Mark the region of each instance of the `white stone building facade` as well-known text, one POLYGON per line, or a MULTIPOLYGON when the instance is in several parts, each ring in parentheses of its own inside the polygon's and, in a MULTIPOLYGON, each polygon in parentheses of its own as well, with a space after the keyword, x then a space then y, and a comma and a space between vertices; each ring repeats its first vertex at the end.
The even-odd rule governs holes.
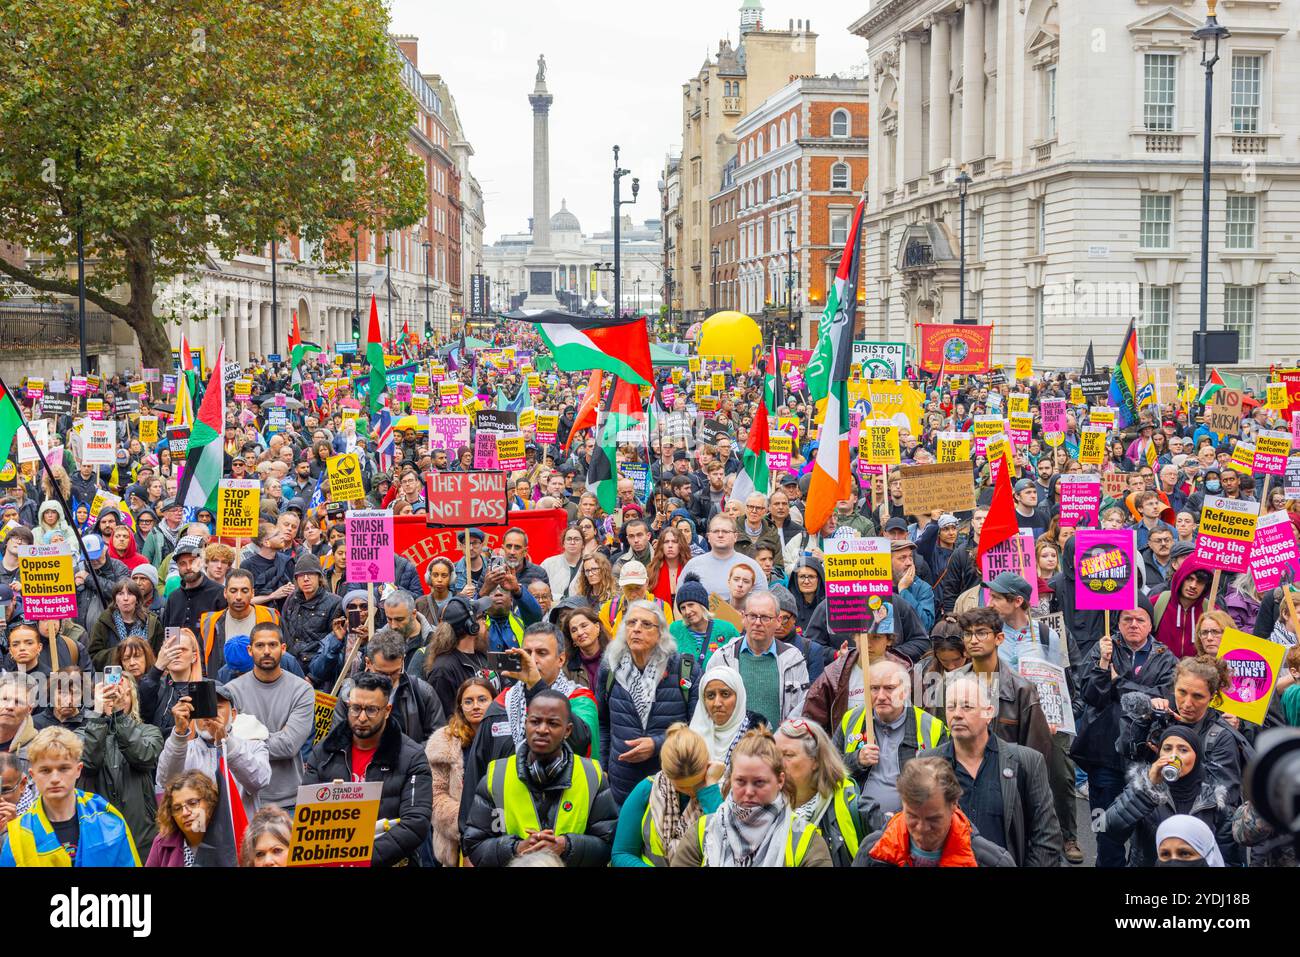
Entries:
MULTIPOLYGON (((867 336, 915 342, 915 323, 958 319, 959 204, 952 177, 963 164, 973 179, 966 202, 966 319, 994 325, 995 362, 1030 354, 1042 367, 1076 367, 1091 340, 1099 364, 1110 364, 1131 315, 1138 319, 1140 344, 1148 361, 1191 364, 1193 333, 1199 325, 1204 70, 1200 42, 1190 36, 1206 19, 1203 3, 1116 0, 878 0, 850 29, 868 43, 872 84, 870 187, 864 238, 867 274, 867 336)), ((1233 34, 1222 42, 1214 76, 1208 328, 1240 332, 1242 371, 1288 362, 1300 355, 1300 331, 1293 320, 1300 303, 1300 0, 1221 0, 1217 17, 1233 34)))

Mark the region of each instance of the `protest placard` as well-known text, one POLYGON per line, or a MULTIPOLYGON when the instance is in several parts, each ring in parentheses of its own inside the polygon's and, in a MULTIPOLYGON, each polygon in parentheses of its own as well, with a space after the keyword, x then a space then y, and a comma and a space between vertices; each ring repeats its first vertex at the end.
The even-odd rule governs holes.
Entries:
POLYGON ((1106 530, 1080 529, 1075 533, 1075 607, 1087 610, 1117 610, 1131 609, 1136 606, 1137 570, 1135 565, 1136 547, 1135 532, 1131 529, 1106 530))
POLYGON ((432 472, 426 476, 427 522, 430 526, 449 527, 463 527, 504 524, 508 515, 506 475, 500 471, 473 471, 469 472, 432 472))
POLYGON ((257 479, 221 479, 218 484, 218 508, 216 534, 222 537, 251 538, 257 534, 259 519, 261 484, 257 479))
POLYGON ((460 403, 460 385, 456 382, 440 382, 438 388, 440 404, 443 408, 453 408, 460 403))
POLYGON ((155 416, 140 416, 138 423, 138 437, 141 443, 146 444, 156 444, 158 440, 159 430, 159 419, 155 416))
POLYGON ((506 471, 522 469, 526 467, 525 448, 525 441, 522 433, 496 433, 497 455, 497 467, 506 471))
POLYGON ((1101 487, 1103 497, 1118 500, 1124 496, 1127 488, 1128 474, 1115 470, 1101 473, 1101 487))
POLYGON ((943 464, 957 462, 969 462, 971 457, 970 434, 959 432, 939 432, 936 449, 936 462, 943 464))
POLYGON ((1225 628, 1217 657, 1224 662, 1232 679, 1230 686, 1222 689, 1222 696, 1212 705, 1219 710, 1258 725, 1264 722, 1287 649, 1284 645, 1256 637, 1234 628, 1225 628))
POLYGON ((1284 483, 1284 492, 1287 499, 1292 500, 1300 499, 1300 456, 1290 456, 1287 461, 1284 483))
POLYGON ((345 515, 346 570, 347 581, 351 583, 370 583, 393 582, 395 575, 394 544, 394 520, 392 512, 386 509, 348 510, 345 515))
POLYGON ((1196 542, 1196 557, 1210 566, 1232 572, 1246 571, 1259 508, 1259 502, 1250 502, 1218 496, 1206 496, 1203 503, 1196 542))
POLYGON ((1008 415, 1015 413, 1028 413, 1030 410, 1030 396, 1025 393, 1012 393, 1008 396, 1007 409, 1008 415))
POLYGON ((45 383, 43 379, 33 377, 29 377, 26 381, 26 395, 29 400, 38 400, 44 395, 45 389, 45 383))
POLYGON ((1263 474, 1277 476, 1284 475, 1286 471, 1286 462, 1291 450, 1291 433, 1283 430, 1261 430, 1256 436, 1253 466, 1255 471, 1263 474))
POLYGON ((1011 457, 1011 443, 1005 434, 999 434, 986 439, 985 453, 989 470, 989 486, 995 488, 1004 468, 1008 475, 1014 475, 1014 467, 1011 457))
POLYGON ((1015 377, 1017 381, 1032 379, 1033 375, 1033 361, 1032 357, 1017 357, 1015 361, 1015 377))
POLYGON ((1108 430, 1113 430, 1115 427, 1116 413, 1114 408, 1107 406, 1094 406, 1089 408, 1089 423, 1094 426, 1103 426, 1108 430))
POLYGON ((1072 385, 1068 402, 1073 406, 1083 406, 1086 402, 1086 398, 1081 387, 1077 385, 1072 385))
POLYGON ((1266 404, 1267 408, 1278 411, 1284 410, 1288 405, 1288 396, 1286 383, 1280 382, 1271 382, 1266 384, 1266 404))
POLYGON ((430 406, 430 396, 424 393, 414 393, 411 397, 411 409, 413 413, 428 413, 430 406))
POLYGON ((114 465, 116 460, 116 424, 111 421, 92 421, 87 421, 82 432, 82 463, 96 465, 114 465))
POLYGON ((234 382, 234 396, 237 401, 243 402, 247 402, 251 399, 252 385, 252 381, 248 379, 239 379, 234 382))
POLYGON ((535 435, 538 443, 544 445, 556 445, 559 423, 559 412, 537 411, 535 422, 535 435))
POLYGON ((1286 510, 1280 510, 1259 516, 1249 556, 1249 571, 1257 592, 1261 594, 1281 584, 1284 571, 1289 569, 1293 572, 1300 570, 1300 556, 1297 551, 1297 541, 1294 527, 1286 510))
POLYGON ((1023 412, 1012 411, 1008 418, 1008 426, 1010 439, 1015 448, 1027 448, 1031 440, 1033 425, 1033 414, 1027 411, 1023 412))
POLYGON ((55 395, 48 393, 41 399, 39 415, 52 418, 56 418, 63 415, 70 415, 72 411, 72 398, 67 395, 55 395))
MULTIPOLYGON (((871 379, 901 380, 905 378, 907 345, 901 342, 871 341, 859 340, 853 342, 851 354, 851 366, 861 370, 862 378, 871 379)), ((798 352, 802 350, 782 350, 783 355, 798 352)), ((797 364, 806 366, 807 359, 797 364)))
POLYGON ((354 452, 330 456, 327 460, 327 477, 330 500, 335 502, 350 501, 365 498, 365 492, 358 455, 354 452))
POLYGON ((779 431, 769 432, 768 466, 770 471, 784 471, 789 469, 793 451, 793 441, 787 433, 779 431))
POLYGON ((1046 660, 1030 657, 1021 657, 1017 663, 1020 676, 1031 682, 1037 690, 1039 701, 1046 723, 1061 732, 1072 735, 1076 733, 1075 721, 1071 703, 1068 680, 1063 666, 1046 660))
POLYGON ((1059 398, 1044 398, 1040 405, 1041 419, 1044 441, 1049 447, 1056 447, 1062 445, 1068 425, 1066 400, 1059 398))
POLYGON ((317 689, 314 693, 313 726, 313 744, 317 744, 322 740, 332 727, 335 711, 338 701, 338 697, 317 689))
POLYGON ((968 460, 950 463, 901 466, 903 503, 907 515, 922 515, 937 510, 951 513, 974 510, 976 503, 972 469, 968 460))
POLYGON ((1205 425, 1212 431, 1221 437, 1236 435, 1239 431, 1242 412, 1243 393, 1237 389, 1221 388, 1212 397, 1210 403, 1205 411, 1205 425))
MULTIPOLYGON (((1030 606, 1036 605, 1038 601, 1037 573, 1034 552, 1033 532, 1023 531, 984 552, 980 565, 984 582, 990 581, 1002 572, 1013 572, 1024 578, 1031 587, 1030 606)), ((981 591, 986 605, 989 591, 984 587, 981 591)))
POLYGON ((1178 398, 1177 373, 1173 365, 1149 365, 1148 370, 1152 375, 1157 401, 1161 406, 1177 404, 1178 398))
POLYGON ((518 431, 518 416, 515 412, 493 409, 484 409, 476 412, 474 417, 475 427, 478 432, 513 433, 518 431))
POLYGON ((900 463, 899 435, 897 426, 891 423, 873 420, 862 423, 860 435, 859 455, 869 464, 878 465, 895 465, 900 463))
POLYGON ((853 633, 867 630, 872 622, 872 611, 866 600, 872 596, 886 596, 892 592, 892 566, 889 540, 884 538, 857 538, 836 536, 824 542, 823 552, 825 561, 827 622, 831 632, 836 634, 853 633))
POLYGON ((1239 441, 1234 447, 1232 455, 1226 466, 1242 474, 1249 475, 1254 472, 1255 444, 1243 441, 1239 441))
POLYGON ((186 455, 191 429, 189 425, 169 425, 166 431, 168 449, 173 458, 186 455))
POLYGON ((462 447, 470 445, 470 433, 469 416, 462 414, 434 414, 429 416, 429 439, 431 451, 445 450, 453 454, 462 447))
POLYGON ((40 452, 48 453, 50 446, 50 421, 46 419, 33 419, 28 423, 37 443, 32 443, 32 437, 28 434, 27 429, 20 427, 17 433, 17 463, 39 462, 40 452))
POLYGON ((1087 425, 1080 430, 1080 440, 1078 456, 1078 461, 1084 465, 1101 465, 1105 458, 1105 443, 1107 431, 1103 426, 1087 425))
POLYGON ((973 448, 974 454, 978 456, 986 454, 986 441, 988 437, 1005 432, 1006 428, 1005 420, 999 415, 976 415, 973 420, 972 431, 974 438, 973 448))
POLYGON ((529 407, 519 411, 518 416, 518 426, 520 430, 534 427, 537 414, 535 408, 529 407))
POLYGON ((23 617, 30 621, 51 620, 75 618, 77 614, 76 590, 71 545, 67 543, 50 545, 19 545, 18 570, 23 603, 23 617))
POLYGON ((1057 486, 1060 492, 1059 523, 1061 527, 1075 527, 1095 524, 1100 506, 1101 490, 1100 475, 1066 474, 1059 477, 1057 486))
POLYGON ((366 866, 371 859, 383 785, 381 781, 355 783, 338 782, 301 785, 298 789, 293 819, 287 866, 366 866))
POLYGON ((1080 389, 1085 399, 1090 400, 1108 395, 1110 383, 1110 373, 1101 373, 1103 374, 1080 375, 1080 389))

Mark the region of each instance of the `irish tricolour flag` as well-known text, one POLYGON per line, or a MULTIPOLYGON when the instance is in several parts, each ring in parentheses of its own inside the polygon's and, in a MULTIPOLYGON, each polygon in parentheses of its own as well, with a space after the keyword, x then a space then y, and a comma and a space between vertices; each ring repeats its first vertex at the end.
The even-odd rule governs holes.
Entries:
POLYGON ((850 373, 861 251, 860 235, 865 203, 863 199, 858 205, 820 325, 818 344, 808 364, 805 378, 814 403, 827 399, 805 510, 805 526, 809 532, 819 532, 838 501, 849 498, 853 480, 850 467, 848 382, 850 373))
POLYGON ((506 314, 510 318, 534 323, 537 331, 553 354, 556 365, 561 371, 585 371, 599 369, 609 372, 626 381, 641 385, 650 385, 653 381, 653 370, 649 347, 647 325, 644 317, 629 321, 623 320, 594 319, 559 311, 521 312, 506 314))
POLYGON ((223 375, 224 349, 223 343, 218 349, 213 365, 213 371, 206 388, 190 435, 182 486, 178 491, 178 497, 187 509, 207 509, 215 515, 217 507, 218 484, 224 473, 225 388, 223 375))

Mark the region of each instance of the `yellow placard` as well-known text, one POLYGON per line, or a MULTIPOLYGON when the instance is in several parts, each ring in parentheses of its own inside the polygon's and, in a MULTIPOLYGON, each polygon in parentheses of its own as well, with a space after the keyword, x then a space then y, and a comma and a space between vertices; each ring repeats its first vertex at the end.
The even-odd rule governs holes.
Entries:
POLYGON ((319 743, 328 732, 332 726, 335 711, 338 701, 338 697, 319 690, 314 692, 314 720, 313 743, 319 743))
POLYGON ((159 421, 156 416, 141 416, 138 421, 139 428, 138 435, 139 441, 143 444, 153 444, 158 442, 158 427, 159 421))
POLYGON ((536 409, 532 407, 520 411, 518 415, 518 426, 521 428, 526 428, 534 426, 536 419, 536 409))
POLYGON ((425 393, 413 393, 411 400, 411 410, 415 413, 428 413, 430 406, 430 396, 425 393))
POLYGON ((717 396, 707 394, 698 399, 697 405, 700 412, 716 412, 719 406, 719 400, 717 396))
POLYGON ((1028 413, 1030 398, 1028 394, 1020 393, 1011 393, 1008 397, 1008 415, 1019 413, 1028 413))
POLYGON ((337 781, 330 784, 303 785, 299 787, 293 819, 287 866, 366 866, 372 856, 383 782, 350 783, 337 781))
POLYGON ((506 347, 502 349, 502 355, 509 360, 514 360, 516 357, 516 351, 514 347, 506 347))
POLYGON ((541 385, 539 373, 529 373, 527 376, 527 385, 530 390, 539 390, 541 385))
POLYGON ((1069 403, 1074 406, 1084 405, 1086 400, 1080 385, 1073 385, 1070 392, 1069 403))
POLYGON ((680 384, 683 377, 682 371, 680 367, 673 367, 670 372, 671 381, 675 384, 680 384))
POLYGON ((96 397, 87 397, 86 402, 86 412, 102 412, 104 407, 103 399, 96 397))
POLYGON ((1108 406, 1091 406, 1089 414, 1089 424, 1096 426, 1103 426, 1109 430, 1115 429, 1115 409, 1108 406))
POLYGON ((257 479, 222 479, 218 486, 218 508, 216 534, 223 537, 250 538, 256 535, 259 517, 261 485, 257 479))
POLYGON ((1004 433, 1006 429, 1005 420, 998 416, 975 416, 973 423, 973 436, 986 438, 1004 433))
POLYGON ((769 433, 769 454, 790 455, 793 453, 793 441, 790 435, 786 433, 778 431, 769 433))
POLYGON ((1271 382, 1266 385, 1267 391, 1267 407, 1271 409, 1278 410, 1285 409, 1288 405, 1288 396, 1286 383, 1279 382, 1275 383, 1271 382))
POLYGON ((970 460, 970 435, 966 433, 939 433, 936 449, 936 461, 941 464, 970 460))
MULTIPOLYGON (((536 433, 539 437, 544 435, 554 437, 558 431, 559 425, 559 413, 555 412, 537 412, 535 420, 535 429, 536 433)), ((554 441, 552 438, 546 441, 554 441)))
MULTIPOLYGON (((1253 542, 1258 516, 1257 511, 1250 511, 1245 508, 1222 508, 1211 503, 1219 499, 1207 498, 1202 508, 1197 534, 1221 538, 1243 543, 1253 542)), ((1234 504, 1234 500, 1221 500, 1234 504)))
POLYGON ((920 436, 922 430, 923 394, 906 383, 883 380, 864 380, 863 384, 870 407, 869 416, 877 420, 888 420, 901 428, 905 426, 912 435, 920 436))
POLYGON ((1256 434, 1255 449, 1256 453, 1262 455, 1286 457, 1290 455, 1292 445, 1291 434, 1285 431, 1267 430, 1262 430, 1256 434))
POLYGON ((234 394, 236 398, 247 398, 251 397, 252 384, 251 380, 243 379, 235 380, 234 387, 234 394))
POLYGON ((1016 380, 1026 380, 1033 378, 1033 362, 1032 357, 1017 357, 1015 361, 1015 376, 1016 380))
POLYGON ((497 449, 497 457, 499 462, 523 459, 525 455, 525 442, 523 436, 502 434, 498 434, 496 443, 497 449))
POLYGON ((1224 690, 1213 706, 1223 712, 1257 724, 1263 724, 1286 652, 1286 646, 1260 638, 1233 628, 1226 628, 1220 643, 1218 658, 1225 662, 1232 677, 1232 685, 1224 690))
POLYGON ((991 466, 994 461, 1000 458, 1004 462, 1003 466, 1007 471, 1007 475, 1014 479, 1014 466, 1011 456, 1011 443, 1005 434, 999 434, 988 439, 985 448, 985 455, 991 466))
POLYGON ((688 371, 692 373, 698 373, 700 370, 700 358, 697 356, 688 357, 688 371))
POLYGON ((439 384, 439 394, 442 405, 446 406, 449 404, 446 400, 453 399, 459 402, 461 394, 459 382, 443 382, 439 384))
POLYGON ((431 383, 431 378, 429 373, 414 373, 412 385, 413 390, 428 390, 431 383))
POLYGON ((891 423, 882 423, 874 420, 861 423, 859 439, 859 456, 869 465, 900 465, 899 428, 891 423))
MULTIPOLYGON (((1256 450, 1255 445, 1251 443, 1241 441, 1236 444, 1227 466, 1242 474, 1253 474, 1253 469, 1256 450)), ((1289 448, 1281 453, 1286 454, 1289 448)))
POLYGON ((137 395, 143 395, 149 392, 149 384, 142 381, 140 382, 133 382, 128 387, 130 392, 137 395))
POLYGON ((345 453, 327 458, 327 476, 330 500, 337 502, 348 502, 365 498, 365 492, 360 464, 356 453, 345 453))
POLYGON ((1088 426, 1081 429, 1078 461, 1082 464, 1100 465, 1104 463, 1106 429, 1088 426))
POLYGON ((726 378, 725 373, 715 371, 711 375, 711 388, 715 391, 721 392, 726 388, 726 378))

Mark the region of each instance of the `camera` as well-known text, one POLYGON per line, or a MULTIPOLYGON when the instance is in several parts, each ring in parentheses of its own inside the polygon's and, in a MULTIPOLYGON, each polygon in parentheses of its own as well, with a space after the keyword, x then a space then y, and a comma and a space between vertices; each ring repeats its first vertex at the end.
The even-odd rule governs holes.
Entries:
POLYGON ((1281 834, 1300 835, 1300 729, 1286 728, 1272 728, 1262 732, 1257 739, 1255 756, 1249 763, 1243 776, 1244 797, 1250 801, 1261 816, 1281 834))

